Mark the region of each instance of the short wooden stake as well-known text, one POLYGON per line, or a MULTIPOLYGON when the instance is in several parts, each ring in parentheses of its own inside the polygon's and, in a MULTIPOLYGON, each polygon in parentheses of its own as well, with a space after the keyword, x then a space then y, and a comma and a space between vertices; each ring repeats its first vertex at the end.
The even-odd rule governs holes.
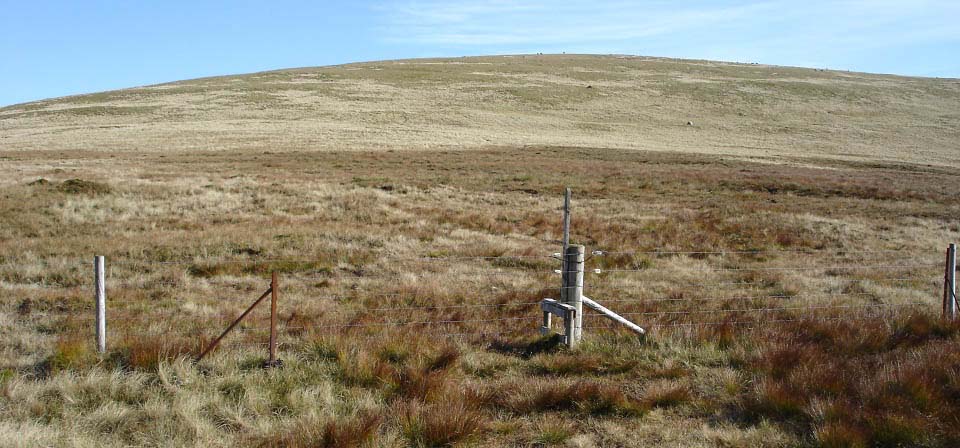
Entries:
POLYGON ((540 331, 541 335, 548 335, 552 328, 552 314, 548 311, 543 310, 542 313, 542 325, 540 331))
POLYGON ((96 314, 95 319, 97 352, 101 354, 106 353, 106 309, 105 276, 105 256, 95 256, 94 262, 95 280, 95 310, 96 314))
POLYGON ((956 282, 956 244, 952 243, 948 247, 946 255, 943 302, 943 317, 950 320, 956 320, 958 310, 956 282))

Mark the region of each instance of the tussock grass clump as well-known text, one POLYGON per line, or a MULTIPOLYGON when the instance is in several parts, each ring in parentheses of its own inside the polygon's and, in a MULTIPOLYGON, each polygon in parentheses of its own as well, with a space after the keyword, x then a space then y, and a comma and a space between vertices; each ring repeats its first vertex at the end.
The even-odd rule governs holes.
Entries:
POLYGON ((571 425, 554 422, 549 422, 540 425, 538 428, 538 434, 535 440, 537 444, 544 446, 558 446, 564 444, 575 432, 571 425))
POLYGON ((595 260, 597 267, 603 269, 627 269, 640 270, 649 269, 655 266, 655 262, 646 254, 614 253, 609 254, 605 254, 595 260))
POLYGON ((98 361, 97 355, 94 349, 93 342, 88 338, 83 338, 78 335, 66 335, 57 340, 53 353, 42 362, 38 367, 41 374, 48 375, 67 370, 76 370, 90 367, 98 361))
POLYGON ((389 386, 388 395, 409 400, 414 399, 430 402, 447 392, 443 389, 446 384, 447 373, 443 370, 420 369, 408 367, 400 370, 393 371, 391 376, 387 379, 389 386))
POLYGON ((431 402, 447 393, 448 380, 451 370, 456 364, 461 354, 455 346, 442 346, 431 352, 411 353, 389 340, 377 349, 369 350, 361 348, 350 350, 343 350, 337 353, 338 373, 341 381, 348 385, 382 390, 387 398, 431 402))
POLYGON ((409 365, 404 365, 393 370, 386 380, 389 384, 389 395, 403 398, 408 400, 412 399, 427 402, 432 402, 450 391, 445 390, 450 369, 454 366, 460 356, 459 350, 451 346, 442 347, 436 354, 421 355, 417 362, 409 365))
POLYGON ((931 195, 908 189, 899 189, 888 184, 880 184, 877 180, 867 181, 860 179, 852 179, 844 181, 809 182, 809 179, 799 179, 795 181, 788 181, 764 178, 766 179, 753 179, 746 181, 735 181, 727 182, 725 186, 733 188, 740 188, 777 195, 790 194, 805 197, 831 198, 836 197, 851 197, 861 199, 897 201, 916 199, 921 200, 932 199, 931 195))
POLYGON ((769 381, 758 385, 755 394, 749 397, 743 405, 743 415, 750 419, 770 418, 778 420, 785 420, 804 417, 805 401, 802 394, 798 394, 796 390, 775 381, 769 381))
POLYGON ((841 424, 834 424, 830 423, 819 428, 814 432, 814 437, 819 446, 826 448, 868 448, 868 434, 858 428, 854 428, 841 424))
POLYGON ((531 359, 533 364, 532 369, 536 374, 561 376, 578 375, 616 375, 631 372, 638 366, 638 362, 634 360, 622 359, 612 359, 603 356, 581 353, 571 354, 539 355, 531 359))
POLYGON ((648 408, 666 408, 675 407, 690 402, 693 398, 690 388, 686 385, 682 384, 657 384, 649 387, 645 391, 641 400, 648 408))
POLYGON ((112 192, 112 188, 107 184, 99 182, 80 179, 68 179, 57 186, 57 190, 63 193, 72 194, 95 195, 104 195, 112 192))
POLYGON ((542 353, 547 353, 558 350, 562 347, 563 339, 563 335, 551 335, 530 339, 512 340, 496 339, 489 345, 489 349, 501 353, 515 355, 525 359, 528 359, 535 355, 542 353))
POLYGON ((412 446, 421 447, 448 447, 463 441, 477 434, 484 428, 486 423, 481 412, 464 402, 450 396, 447 400, 430 404, 424 404, 414 401, 401 407, 399 414, 399 424, 403 434, 412 446))
POLYGON ((396 372, 395 368, 365 350, 353 349, 339 351, 337 355, 339 379, 347 385, 371 388, 377 388, 387 383, 396 372))
POLYGON ((235 276, 249 275, 268 276, 271 272, 292 273, 306 272, 315 273, 328 273, 332 270, 325 262, 319 261, 266 261, 264 262, 242 263, 221 263, 213 262, 209 263, 203 262, 192 264, 188 269, 188 273, 194 277, 207 278, 230 275, 235 276))
POLYGON ((692 374, 691 370, 677 363, 671 363, 671 364, 659 367, 655 369, 646 372, 646 377, 656 379, 678 379, 689 376, 692 374))
POLYGON ((143 335, 127 334, 123 338, 118 349, 114 350, 109 358, 121 368, 155 371, 161 362, 171 361, 179 357, 194 357, 200 353, 198 341, 189 341, 180 337, 176 337, 153 335, 143 335))
POLYGON ((336 362, 339 361, 341 354, 339 348, 339 346, 342 342, 335 338, 325 338, 316 340, 306 346, 304 355, 307 360, 312 361, 319 361, 323 362, 332 361, 336 362))
POLYGON ((903 347, 914 347, 933 340, 938 340, 951 338, 960 333, 960 323, 936 318, 924 314, 911 316, 904 320, 899 321, 886 341, 886 346, 890 348, 903 347))
POLYGON ((635 416, 643 415, 649 408, 644 403, 625 394, 621 388, 593 381, 561 382, 552 381, 521 385, 515 392, 508 405, 512 411, 522 414, 553 411, 572 412, 600 416, 606 415, 635 416))
POLYGON ((318 446, 333 448, 346 448, 359 446, 371 440, 376 433, 383 420, 382 415, 370 413, 370 414, 361 415, 345 421, 335 421, 327 423, 323 428, 321 439, 321 443, 308 445, 311 446, 318 446))
POLYGON ((325 423, 312 422, 299 424, 289 431, 270 434, 252 441, 252 445, 262 448, 351 448, 369 445, 376 435, 383 422, 383 416, 375 412, 366 412, 354 416, 329 420, 325 423))
POLYGON ((738 326, 733 322, 739 319, 732 317, 726 317, 716 325, 712 325, 701 327, 696 329, 695 336, 699 343, 712 344, 722 349, 728 349, 736 346, 738 342, 744 338, 740 331, 738 326))

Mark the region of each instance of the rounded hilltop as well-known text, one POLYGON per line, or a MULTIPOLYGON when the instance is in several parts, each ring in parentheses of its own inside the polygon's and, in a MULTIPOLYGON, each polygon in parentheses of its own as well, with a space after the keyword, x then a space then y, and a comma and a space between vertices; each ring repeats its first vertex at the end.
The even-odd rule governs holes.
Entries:
POLYGON ((0 140, 5 150, 63 150, 202 151, 263 148, 271 151, 369 149, 472 148, 537 145, 656 150, 720 154, 759 159, 798 158, 866 159, 954 166, 960 143, 960 81, 948 79, 918 78, 763 65, 612 55, 514 55, 369 62, 205 78, 19 104, 0 109, 0 140))

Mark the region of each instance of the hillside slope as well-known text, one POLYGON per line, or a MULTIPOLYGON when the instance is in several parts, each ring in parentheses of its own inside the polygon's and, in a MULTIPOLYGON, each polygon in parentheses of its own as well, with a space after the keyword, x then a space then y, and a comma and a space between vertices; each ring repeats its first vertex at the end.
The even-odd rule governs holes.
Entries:
POLYGON ((957 82, 742 65, 615 57, 551 56, 384 62, 198 80, 12 106, 0 113, 0 447, 187 447, 444 446, 715 447, 960 447, 960 320, 941 319, 946 244, 960 240, 960 191, 957 82), (573 189, 570 241, 586 249, 582 292, 648 329, 643 339, 589 310, 583 313, 583 344, 570 350, 555 336, 541 337, 541 299, 559 296, 563 188, 573 189), (263 369, 271 328, 270 307, 261 302, 202 362, 194 361, 272 282, 278 274, 275 341, 284 367, 263 369), (107 353, 96 353, 93 256, 106 257, 107 353))
POLYGON ((958 166, 960 159, 960 80, 913 78, 756 65, 617 56, 548 55, 483 57, 375 62, 210 78, 34 102, 0 109, 0 150, 207 151, 245 149, 272 151, 313 150, 460 148, 537 145, 659 150, 731 155, 760 159, 809 158, 862 159, 958 166))

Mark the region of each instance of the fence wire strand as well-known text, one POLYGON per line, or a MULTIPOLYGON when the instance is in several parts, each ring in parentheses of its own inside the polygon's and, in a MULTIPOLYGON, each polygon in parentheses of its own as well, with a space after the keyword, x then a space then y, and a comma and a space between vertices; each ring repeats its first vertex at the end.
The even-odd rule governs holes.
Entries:
MULTIPOLYGON (((654 279, 643 279, 645 291, 633 297, 593 297, 600 302, 625 305, 620 316, 649 318, 650 322, 637 322, 645 328, 674 328, 724 325, 757 327, 787 322, 858 320, 863 313, 832 317, 817 316, 824 311, 873 310, 877 313, 931 305, 892 284, 896 282, 914 282, 908 291, 919 291, 923 284, 940 282, 944 277, 928 275, 925 270, 943 265, 925 262, 924 251, 916 249, 849 250, 845 249, 707 250, 608 250, 589 251, 582 271, 549 268, 560 260, 553 254, 418 256, 404 254, 368 254, 378 260, 365 268, 321 267, 344 256, 320 257, 238 259, 220 258, 184 260, 108 260, 107 278, 118 280, 107 288, 112 297, 129 297, 133 290, 161 288, 216 290, 229 287, 231 296, 250 293, 249 287, 258 290, 270 265, 291 263, 280 288, 295 291, 303 301, 332 301, 339 310, 328 319, 337 324, 318 323, 277 326, 280 332, 419 327, 416 331, 446 337, 466 336, 479 338, 518 334, 533 328, 524 324, 541 320, 540 312, 515 316, 542 303, 530 299, 531 289, 544 292, 586 288, 588 283, 558 287, 542 282, 547 278, 572 273, 611 279, 610 284, 590 287, 589 296, 616 294, 641 277, 605 275, 624 273, 649 274, 654 279), (881 294, 862 290, 857 292, 800 291, 795 294, 781 293, 781 273, 804 272, 810 278, 823 270, 832 281, 882 283, 891 289, 881 294), (416 290, 418 280, 440 278, 466 283, 500 283, 502 277, 532 286, 499 285, 491 289, 489 295, 503 294, 519 302, 484 301, 481 295, 439 294, 416 290), (604 265, 611 257, 620 255, 654 257, 692 256, 703 262, 689 269, 672 266, 585 268, 589 264, 604 265), (489 309, 489 316, 463 319, 457 311, 444 320, 442 310, 489 309), (699 306, 708 302, 731 302, 760 301, 753 306, 728 304, 718 309, 684 309, 684 305, 699 306), (257 267, 195 273, 189 269, 222 265, 241 265, 257 267), (422 319, 384 320, 388 313, 420 312, 422 319), (807 303, 803 302, 846 298, 865 298, 872 303, 807 303), (805 255, 822 255, 824 265, 796 264, 805 255), (125 280, 124 276, 139 269, 159 279, 125 280), (184 269, 150 271, 144 266, 191 266, 184 269), (687 316, 694 321, 705 315, 727 315, 731 318, 683 322, 687 316), (396 280, 410 280, 410 292, 396 286, 396 280), (689 272, 704 275, 705 281, 675 278, 690 277, 689 272), (407 261, 411 264, 396 268, 387 261, 407 261), (752 262, 746 256, 769 256, 752 262), (913 301, 909 303, 888 303, 894 299, 913 301), (327 282, 320 289, 313 281, 327 282), (368 303, 372 299, 383 299, 383 303, 368 303), (797 265, 785 267, 785 260, 797 265), (793 255, 791 260, 777 255, 793 255)), ((5 280, 35 273, 37 261, 28 266, 6 259, 0 266, 18 273, 3 272, 0 288, 46 287, 47 276, 33 277, 30 283, 13 283, 5 280)), ((40 267, 66 269, 75 274, 79 268, 92 270, 92 260, 57 259, 41 260, 40 267)), ((240 326, 235 331, 249 333, 270 330, 266 326, 240 326)), ((135 318, 146 311, 120 308, 117 315, 135 318)), ((617 329, 616 323, 603 326, 583 326, 587 329, 617 329)), ((587 310, 583 317, 601 317, 605 315, 587 310)), ((161 300, 178 299, 165 292, 161 300)), ((267 345, 249 341, 238 341, 245 344, 267 345)), ((84 287, 58 286, 64 290, 84 287)), ((819 289, 847 288, 835 285, 819 289)))

